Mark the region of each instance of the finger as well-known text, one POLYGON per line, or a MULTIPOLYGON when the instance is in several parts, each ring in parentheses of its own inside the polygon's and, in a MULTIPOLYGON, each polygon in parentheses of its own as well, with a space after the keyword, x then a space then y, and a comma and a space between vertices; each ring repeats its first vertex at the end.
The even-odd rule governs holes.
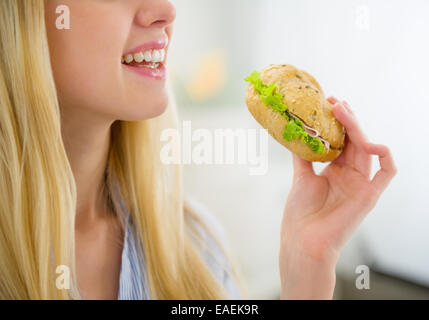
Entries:
POLYGON ((348 103, 346 101, 342 101, 343 104, 350 113, 353 114, 353 112, 350 107, 348 103))
POLYGON ((335 104, 333 109, 334 115, 338 116, 338 119, 344 126, 350 139, 352 145, 355 146, 353 155, 350 151, 349 156, 352 158, 346 157, 346 163, 351 165, 357 170, 365 177, 369 177, 371 170, 371 158, 369 154, 363 150, 363 145, 367 140, 366 136, 363 133, 358 123, 356 118, 347 102, 344 102, 339 103, 335 104))
POLYGON ((330 103, 334 105, 339 102, 339 100, 332 96, 331 96, 328 98, 327 99, 330 103))
POLYGON ((293 160, 293 165, 294 171, 293 180, 294 182, 300 177, 304 175, 309 173, 314 175, 314 171, 312 162, 308 161, 305 160, 301 158, 294 154, 292 154, 293 160))
POLYGON ((377 155, 379 158, 380 169, 375 175, 372 180, 371 183, 380 195, 384 191, 389 184, 393 177, 396 175, 397 171, 396 167, 394 163, 392 155, 388 147, 384 145, 379 145, 367 142, 364 146, 365 150, 370 154, 377 155))
POLYGON ((349 112, 353 114, 353 112, 350 107, 348 103, 347 102, 343 100, 344 101, 341 101, 336 98, 332 96, 327 99, 330 103, 334 105, 338 103, 342 103, 346 108, 349 112))
POLYGON ((338 158, 333 161, 333 162, 341 167, 346 164, 351 165, 351 159, 353 159, 354 152, 354 148, 352 144, 349 142, 349 138, 347 134, 346 133, 345 137, 343 150, 338 158))
POLYGON ((362 147, 363 143, 367 141, 366 137, 363 133, 357 121, 357 119, 353 113, 347 110, 347 108, 341 103, 336 103, 333 108, 332 111, 337 119, 345 128, 350 138, 351 143, 352 143, 359 147, 362 147))

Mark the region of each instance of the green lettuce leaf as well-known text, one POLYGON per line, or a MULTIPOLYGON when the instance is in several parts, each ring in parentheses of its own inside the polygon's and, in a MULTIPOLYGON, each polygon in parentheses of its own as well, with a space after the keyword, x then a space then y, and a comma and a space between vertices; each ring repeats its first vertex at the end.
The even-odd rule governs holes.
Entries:
POLYGON ((286 112, 288 108, 286 104, 284 103, 282 94, 278 92, 278 84, 273 84, 267 85, 263 84, 258 71, 254 71, 251 75, 245 78, 245 81, 250 82, 258 93, 262 101, 268 106, 272 107, 275 111, 280 113, 288 121, 283 134, 283 138, 287 141, 291 141, 295 139, 300 139, 310 147, 312 151, 319 154, 324 154, 326 150, 323 144, 319 139, 312 137, 304 130, 302 121, 298 119, 290 118, 286 112))
POLYGON ((283 112, 287 110, 287 106, 283 102, 283 96, 275 90, 279 88, 277 84, 264 85, 261 80, 259 72, 255 71, 249 76, 245 80, 253 84, 254 87, 259 94, 262 101, 267 105, 271 106, 275 110, 279 112, 283 112))

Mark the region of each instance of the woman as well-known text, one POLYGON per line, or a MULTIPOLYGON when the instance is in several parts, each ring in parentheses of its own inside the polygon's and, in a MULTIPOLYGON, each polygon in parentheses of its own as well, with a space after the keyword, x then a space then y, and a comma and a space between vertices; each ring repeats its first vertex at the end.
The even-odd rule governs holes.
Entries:
MULTIPOLYGON (((176 11, 168 0, 44 0, 2 0, 0 4, 0 156, 0 299, 214 299, 244 296, 220 231, 212 217, 192 208, 183 200, 180 165, 164 166, 159 159, 161 129, 177 126, 174 105, 169 106, 165 83, 165 66, 176 11), (56 9, 65 4, 70 10, 70 29, 59 28, 56 9), (125 64, 136 54, 139 60, 151 51, 154 61, 139 67, 125 64)), ((320 176, 314 174, 312 164, 294 157, 294 183, 286 204, 281 230, 280 271, 283 298, 332 298, 335 282, 335 267, 341 247, 374 205, 396 172, 388 147, 368 143, 347 103, 330 98, 335 116, 347 129, 347 145, 342 155, 325 169, 320 176), (370 154, 379 155, 381 170, 370 180, 370 154)))

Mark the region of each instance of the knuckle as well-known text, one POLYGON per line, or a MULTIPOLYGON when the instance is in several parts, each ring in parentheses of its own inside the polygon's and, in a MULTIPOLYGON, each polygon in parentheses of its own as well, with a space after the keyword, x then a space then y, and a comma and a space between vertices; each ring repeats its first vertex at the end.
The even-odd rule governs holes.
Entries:
POLYGON ((392 168, 391 172, 392 170, 392 177, 397 175, 398 171, 397 167, 394 165, 393 164, 392 168))

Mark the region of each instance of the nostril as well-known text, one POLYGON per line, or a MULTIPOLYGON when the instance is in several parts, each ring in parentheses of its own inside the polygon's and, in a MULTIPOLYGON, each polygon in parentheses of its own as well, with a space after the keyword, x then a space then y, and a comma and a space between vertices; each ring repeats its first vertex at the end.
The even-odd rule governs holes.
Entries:
POLYGON ((163 27, 169 24, 170 23, 166 20, 157 20, 159 21, 155 21, 150 25, 152 26, 159 27, 163 27))

